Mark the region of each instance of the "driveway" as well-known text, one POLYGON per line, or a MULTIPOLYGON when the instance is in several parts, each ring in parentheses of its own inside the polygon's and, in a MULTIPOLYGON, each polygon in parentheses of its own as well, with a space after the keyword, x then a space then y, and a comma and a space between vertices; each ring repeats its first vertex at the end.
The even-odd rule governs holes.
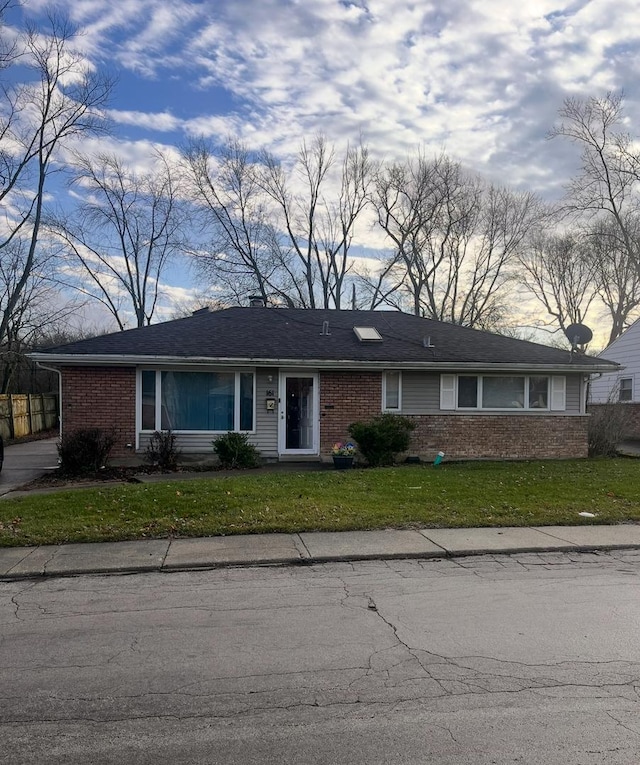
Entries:
POLYGON ((5 446, 4 465, 0 474, 0 497, 41 476, 45 473, 57 468, 57 445, 58 439, 56 437, 47 439, 9 445, 5 446))

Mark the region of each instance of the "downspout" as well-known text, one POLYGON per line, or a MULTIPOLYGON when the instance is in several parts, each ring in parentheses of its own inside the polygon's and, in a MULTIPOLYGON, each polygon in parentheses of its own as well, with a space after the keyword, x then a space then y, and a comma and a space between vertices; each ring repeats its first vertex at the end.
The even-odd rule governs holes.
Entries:
POLYGON ((598 373, 594 373, 584 377, 584 409, 583 413, 586 414, 590 391, 590 387, 591 381, 599 379, 603 376, 602 372, 598 373))
POLYGON ((60 369, 48 366, 43 363, 39 361, 36 361, 36 365, 41 368, 47 371, 55 372, 58 376, 58 390, 59 412, 59 437, 62 438, 62 382, 61 373, 60 369))

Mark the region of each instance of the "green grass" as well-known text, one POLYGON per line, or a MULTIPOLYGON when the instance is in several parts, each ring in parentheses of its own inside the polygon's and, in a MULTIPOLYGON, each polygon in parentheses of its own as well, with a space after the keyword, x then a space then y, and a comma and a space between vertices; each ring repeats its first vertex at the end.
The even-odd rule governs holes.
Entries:
POLYGON ((600 460, 446 464, 435 468, 430 465, 365 470, 288 473, 239 473, 231 477, 182 481, 176 478, 157 484, 129 484, 34 495, 0 501, 0 546, 136 539, 154 537, 383 528, 513 526, 640 521, 640 460, 600 460), (580 510, 596 513, 596 519, 582 519, 580 510))

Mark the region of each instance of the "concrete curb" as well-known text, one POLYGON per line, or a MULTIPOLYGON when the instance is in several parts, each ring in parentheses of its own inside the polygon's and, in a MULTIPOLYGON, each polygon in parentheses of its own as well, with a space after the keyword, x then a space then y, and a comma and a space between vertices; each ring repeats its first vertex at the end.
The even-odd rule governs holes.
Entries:
POLYGON ((242 535, 225 537, 158 539, 120 542, 88 543, 18 548, 0 548, 0 581, 95 574, 103 575, 185 571, 247 566, 284 566, 394 559, 435 559, 490 555, 608 552, 615 550, 640 549, 640 525, 624 524, 614 526, 544 527, 464 529, 387 530, 343 532, 314 532, 295 534, 242 535))

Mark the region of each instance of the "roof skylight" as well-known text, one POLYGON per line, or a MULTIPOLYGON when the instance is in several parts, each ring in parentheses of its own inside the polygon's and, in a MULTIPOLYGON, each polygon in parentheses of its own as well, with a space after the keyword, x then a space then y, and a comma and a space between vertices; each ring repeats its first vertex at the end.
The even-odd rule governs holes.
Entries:
POLYGON ((383 338, 375 327, 357 327, 357 326, 353 328, 356 335, 361 342, 382 342, 383 338))

